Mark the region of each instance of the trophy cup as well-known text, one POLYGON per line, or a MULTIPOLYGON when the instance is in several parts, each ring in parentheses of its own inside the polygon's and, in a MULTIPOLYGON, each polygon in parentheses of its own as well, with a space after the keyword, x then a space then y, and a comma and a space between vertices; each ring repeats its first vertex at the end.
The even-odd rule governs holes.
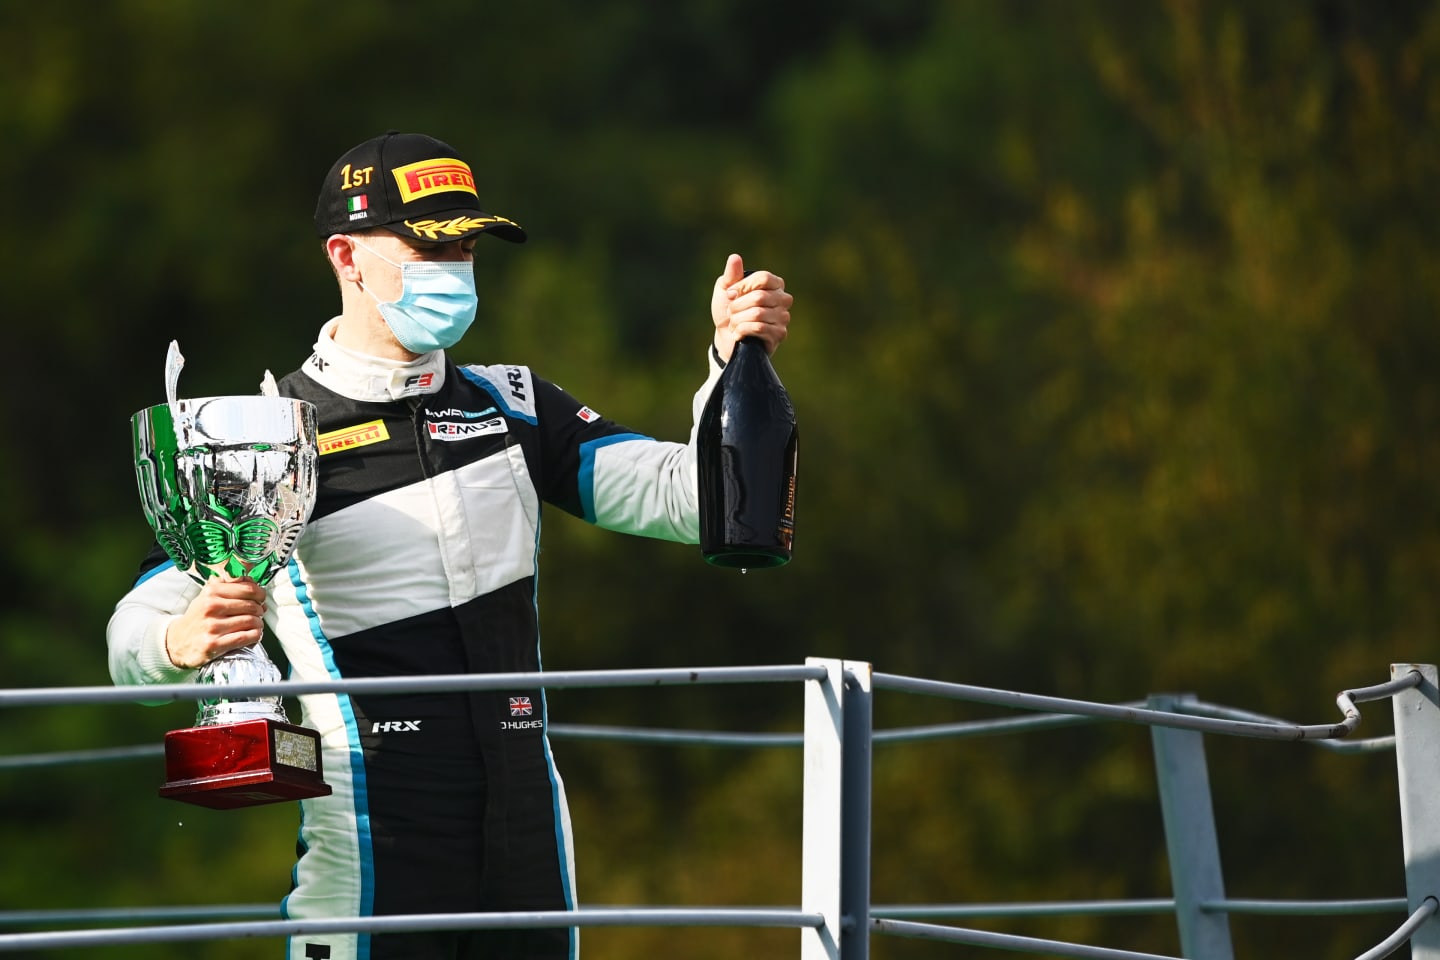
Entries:
MULTIPOLYGON (((247 577, 264 586, 284 568, 313 509, 316 491, 316 414, 312 403, 279 396, 268 370, 259 395, 177 399, 176 391, 183 358, 172 340, 166 360, 166 402, 137 412, 131 420, 136 475, 143 509, 159 543, 179 569, 201 584, 212 576, 247 577)), ((200 669, 197 682, 216 685, 215 696, 202 699, 195 726, 165 736, 166 781, 159 796, 212 808, 225 809, 328 795, 333 791, 323 780, 319 734, 289 722, 280 696, 237 699, 224 696, 225 684, 279 682, 279 670, 258 643, 220 655, 200 669)))

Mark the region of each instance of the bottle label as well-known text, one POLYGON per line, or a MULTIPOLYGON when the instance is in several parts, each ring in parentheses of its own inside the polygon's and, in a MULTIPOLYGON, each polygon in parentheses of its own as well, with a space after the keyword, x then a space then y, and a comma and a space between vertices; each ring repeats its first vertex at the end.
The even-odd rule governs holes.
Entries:
POLYGON ((783 511, 778 522, 777 538, 787 551, 793 549, 794 522, 797 474, 792 469, 787 478, 783 511))

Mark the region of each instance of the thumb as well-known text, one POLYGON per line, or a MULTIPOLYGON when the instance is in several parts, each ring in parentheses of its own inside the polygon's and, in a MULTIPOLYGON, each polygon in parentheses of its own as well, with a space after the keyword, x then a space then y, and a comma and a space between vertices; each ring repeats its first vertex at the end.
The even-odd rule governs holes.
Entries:
POLYGON ((744 265, 742 257, 738 254, 731 254, 727 259, 721 279, 723 287, 728 288, 744 277, 744 265))

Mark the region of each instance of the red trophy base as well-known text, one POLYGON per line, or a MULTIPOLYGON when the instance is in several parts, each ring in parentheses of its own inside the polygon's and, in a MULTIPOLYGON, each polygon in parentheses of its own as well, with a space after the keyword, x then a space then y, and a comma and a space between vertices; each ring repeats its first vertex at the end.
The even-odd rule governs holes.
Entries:
POLYGON ((172 731, 164 737, 167 782, 159 789, 159 796, 214 809, 229 809, 329 795, 333 789, 323 781, 318 733, 307 728, 267 718, 260 718, 172 731))

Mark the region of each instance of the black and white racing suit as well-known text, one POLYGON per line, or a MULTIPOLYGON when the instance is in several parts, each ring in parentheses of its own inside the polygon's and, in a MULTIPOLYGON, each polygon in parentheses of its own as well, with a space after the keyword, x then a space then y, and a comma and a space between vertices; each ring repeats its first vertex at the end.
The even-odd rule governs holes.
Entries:
MULTIPOLYGON (((289 566, 268 587, 266 623, 282 646, 295 679, 527 671, 540 670, 536 588, 542 501, 606 528, 692 544, 698 537, 694 443, 665 443, 627 431, 522 366, 456 366, 438 351, 409 364, 359 356, 335 345, 330 322, 304 367, 281 380, 281 392, 316 404, 321 435, 318 502, 289 566)), ((334 795, 302 802, 298 863, 283 913, 292 918, 383 914, 567 909, 574 906, 573 854, 564 790, 545 735, 546 707, 542 688, 492 692, 301 697, 302 721, 322 734, 324 773, 334 795)), ((182 682, 193 675, 168 661, 164 631, 200 589, 156 548, 109 623, 110 669, 116 683, 182 682)), ((292 959, 427 955, 422 937, 346 935, 295 937, 292 959)), ((487 936, 527 938, 501 946, 499 956, 573 958, 578 952, 576 931, 563 928, 487 936)), ((696 419, 720 372, 712 351, 709 378, 694 399, 696 419)), ((447 946, 432 955, 469 956, 447 946)))

